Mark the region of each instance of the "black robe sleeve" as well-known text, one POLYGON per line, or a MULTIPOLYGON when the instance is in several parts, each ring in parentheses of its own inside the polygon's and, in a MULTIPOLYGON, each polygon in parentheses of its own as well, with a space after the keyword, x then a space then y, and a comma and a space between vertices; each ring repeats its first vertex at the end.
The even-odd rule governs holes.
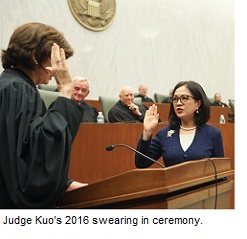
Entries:
POLYGON ((67 184, 71 146, 80 124, 81 119, 83 115, 83 110, 75 102, 63 97, 59 97, 47 111, 36 88, 24 81, 18 80, 12 83, 0 84, 0 142, 1 146, 0 155, 0 208, 52 208, 62 196, 67 188, 67 184))

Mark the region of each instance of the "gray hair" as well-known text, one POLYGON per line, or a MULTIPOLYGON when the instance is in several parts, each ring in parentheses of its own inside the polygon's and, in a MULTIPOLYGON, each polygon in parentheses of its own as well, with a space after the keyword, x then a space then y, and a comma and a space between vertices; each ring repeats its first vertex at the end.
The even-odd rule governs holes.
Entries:
POLYGON ((79 76, 77 76, 73 78, 74 83, 75 81, 82 82, 86 82, 88 85, 90 89, 90 83, 86 78, 79 76))

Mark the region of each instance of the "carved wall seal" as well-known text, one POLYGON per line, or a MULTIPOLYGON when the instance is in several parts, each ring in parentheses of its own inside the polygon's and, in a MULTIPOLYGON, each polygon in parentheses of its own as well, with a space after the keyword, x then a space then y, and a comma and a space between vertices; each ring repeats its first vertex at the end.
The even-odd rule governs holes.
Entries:
POLYGON ((74 16, 79 23, 83 26, 90 30, 95 31, 100 31, 104 30, 109 27, 112 23, 114 19, 116 12, 116 0, 68 0, 68 3, 71 11, 74 16))

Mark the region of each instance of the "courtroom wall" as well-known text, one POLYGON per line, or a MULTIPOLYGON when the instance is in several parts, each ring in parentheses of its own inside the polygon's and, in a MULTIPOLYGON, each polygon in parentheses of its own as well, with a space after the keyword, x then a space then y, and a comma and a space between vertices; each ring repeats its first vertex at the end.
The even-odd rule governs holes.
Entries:
POLYGON ((229 98, 234 98, 234 0, 228 0, 221 1, 215 0, 117 0, 117 12, 113 24, 106 30, 99 32, 90 31, 79 24, 70 11, 67 0, 14 0, 0 0, 1 7, 0 12, 1 16, 0 27, 0 48, 6 48, 10 36, 15 28, 21 24, 33 21, 38 21, 52 25, 63 32, 74 48, 76 54, 68 62, 73 76, 80 75, 87 77, 91 83, 91 92, 88 99, 98 99, 98 95, 118 96, 121 86, 128 85, 137 90, 140 83, 148 84, 149 94, 152 98, 154 93, 166 93, 180 80, 195 80, 202 84, 208 95, 212 97, 215 92, 220 91, 223 99, 227 104, 229 98))

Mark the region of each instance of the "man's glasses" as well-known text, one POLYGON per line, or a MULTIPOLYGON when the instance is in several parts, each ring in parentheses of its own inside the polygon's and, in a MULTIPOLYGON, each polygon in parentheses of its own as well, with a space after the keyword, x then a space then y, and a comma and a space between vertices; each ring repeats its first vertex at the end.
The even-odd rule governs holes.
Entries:
POLYGON ((187 95, 181 95, 180 97, 176 96, 173 97, 172 100, 173 103, 178 103, 179 99, 182 103, 186 103, 189 99, 190 98, 195 98, 193 96, 187 95))

